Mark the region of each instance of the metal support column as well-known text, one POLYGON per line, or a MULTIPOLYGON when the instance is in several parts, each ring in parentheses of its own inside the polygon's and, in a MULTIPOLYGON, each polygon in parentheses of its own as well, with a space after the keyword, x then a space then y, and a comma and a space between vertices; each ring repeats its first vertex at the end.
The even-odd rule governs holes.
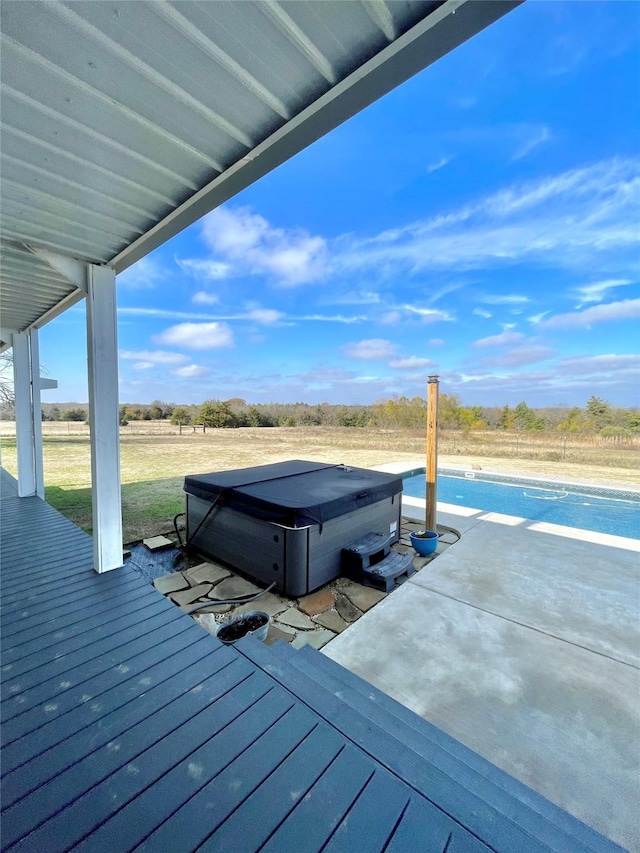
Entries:
MULTIPOLYGON (((37 472, 33 409, 32 402, 32 372, 30 338, 29 333, 13 333, 12 338, 14 382, 17 461, 18 475, 18 495, 23 498, 37 494, 37 472)), ((42 450, 40 441, 40 455, 42 450)))
POLYGON ((94 567, 99 573, 122 566, 122 520, 120 474, 117 339, 115 273, 110 267, 89 265, 87 269, 87 336, 92 483, 94 567))
POLYGON ((31 403, 31 414, 33 426, 33 435, 35 486, 35 492, 43 501, 45 497, 44 480, 43 455, 42 422, 40 365, 38 329, 32 328, 29 332, 30 368, 31 403))

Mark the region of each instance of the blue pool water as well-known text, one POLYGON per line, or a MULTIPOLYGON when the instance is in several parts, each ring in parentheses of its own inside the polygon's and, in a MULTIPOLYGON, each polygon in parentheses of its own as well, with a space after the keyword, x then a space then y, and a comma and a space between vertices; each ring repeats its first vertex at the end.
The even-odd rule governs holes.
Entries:
MULTIPOLYGON (((472 477, 438 475, 438 501, 540 521, 632 538, 640 539, 640 496, 632 493, 586 487, 567 486, 557 483, 538 483, 534 486, 515 480, 510 482, 496 478, 494 482, 481 479, 474 473, 472 477)), ((404 480, 404 495, 425 498, 425 485, 424 472, 408 477, 404 480)))

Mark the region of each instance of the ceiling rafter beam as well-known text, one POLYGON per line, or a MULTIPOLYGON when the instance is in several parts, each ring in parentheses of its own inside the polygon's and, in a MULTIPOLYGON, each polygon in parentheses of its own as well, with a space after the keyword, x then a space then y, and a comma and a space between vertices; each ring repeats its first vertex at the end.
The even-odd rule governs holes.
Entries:
POLYGON ((20 218, 20 215, 28 217, 29 221, 33 224, 39 219, 44 220, 42 227, 47 227, 46 220, 50 219, 59 225, 66 225, 72 228, 79 228, 86 232, 92 232, 101 237, 112 237, 115 241, 122 242, 127 239, 127 229, 121 229, 120 234, 116 234, 113 230, 95 227, 83 222, 50 212, 16 199, 8 199, 5 195, 0 213, 0 219, 4 214, 9 218, 14 219, 14 210, 18 213, 16 220, 20 218))
MULTIPOLYGON (((91 247, 95 247, 95 242, 46 225, 42 225, 28 219, 26 220, 16 216, 6 218, 3 211, 0 215, 0 232, 4 233, 8 233, 7 229, 11 230, 11 225, 16 225, 18 228, 26 226, 27 230, 34 234, 38 230, 54 237, 61 237, 68 241, 81 245, 91 247)), ((106 252, 111 248, 114 252, 117 247, 109 247, 103 244, 106 252)))
POLYGON ((336 73, 328 60, 301 29, 297 25, 286 11, 274 0, 263 0, 259 5, 260 9, 307 59, 326 80, 333 85, 337 80, 336 73))
POLYGON ((137 216, 145 216, 153 221, 155 214, 143 208, 139 208, 124 201, 115 196, 110 196, 109 194, 64 177, 61 175, 20 159, 12 155, 1 152, 0 157, 6 161, 12 163, 44 177, 58 181, 64 185, 78 190, 82 193, 97 196, 121 207, 129 210, 137 216))
POLYGON ((47 250, 38 246, 26 246, 30 251, 61 275, 77 288, 86 291, 88 278, 87 267, 87 263, 78 259, 59 253, 47 250))
POLYGON ((392 15, 387 4, 382 0, 361 0, 362 5, 368 15, 374 23, 383 33, 390 42, 394 41, 397 35, 392 15))
POLYGON ((170 206, 175 206, 176 200, 149 188, 142 184, 118 174, 113 171, 70 152, 12 126, 6 125, 3 129, 4 134, 8 133, 24 141, 43 149, 48 152, 86 168, 104 176, 110 180, 118 182, 131 188, 136 192, 144 193, 170 206))
POLYGON ((284 102, 270 91, 248 71, 206 36, 180 12, 164 0, 159 0, 150 6, 153 12, 168 22, 179 32, 236 79, 258 99, 266 104, 283 118, 288 120, 291 116, 290 112, 284 102))
MULTIPOLYGON (((35 199, 39 198, 44 201, 52 202, 57 207, 65 207, 71 209, 72 212, 80 212, 85 211, 95 218, 122 227, 121 221, 84 205, 70 202, 59 198, 44 191, 31 187, 27 188, 23 185, 10 179, 3 177, 2 184, 4 192, 8 188, 16 191, 21 195, 27 193, 35 199)), ((139 235, 144 234, 143 229, 126 223, 129 233, 139 235)))
POLYGON ((77 134, 84 134, 100 145, 111 148, 119 154, 129 158, 142 165, 161 174, 182 185, 194 191, 198 190, 198 185, 192 181, 144 155, 89 127, 14 89, 6 84, 2 83, 0 89, 3 98, 9 97, 19 102, 65 126, 77 134))
POLYGON ((74 76, 29 48, 2 34, 0 40, 6 45, 45 70, 52 75, 86 94, 109 110, 118 113, 144 129, 155 134, 164 140, 170 142, 185 152, 196 158, 217 172, 224 172, 224 166, 203 152, 188 143, 184 140, 165 130, 156 124, 120 102, 115 100, 94 87, 74 76))
POLYGON ((215 111, 205 105, 191 94, 123 47, 71 9, 59 3, 49 5, 48 9, 56 14, 83 35, 97 42, 136 72, 150 81, 218 127, 221 131, 249 149, 255 144, 251 137, 215 111))
MULTIPOLYGON (((26 243, 33 240, 33 235, 5 228, 3 231, 3 236, 26 243)), ((65 244, 61 244, 53 240, 45 238, 38 238, 38 244, 45 248, 58 252, 63 252, 69 247, 65 244)), ((107 262, 108 258, 99 258, 88 254, 83 258, 88 262, 102 264, 107 262)))

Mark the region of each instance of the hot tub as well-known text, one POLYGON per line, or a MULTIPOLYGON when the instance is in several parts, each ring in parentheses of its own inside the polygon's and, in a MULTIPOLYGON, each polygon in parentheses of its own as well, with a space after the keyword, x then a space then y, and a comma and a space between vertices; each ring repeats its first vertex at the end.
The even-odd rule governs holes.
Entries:
POLYGON ((353 467, 295 460, 280 463, 186 477, 184 487, 186 494, 187 539, 189 545, 212 559, 222 561, 267 585, 276 580, 276 588, 286 595, 296 597, 307 594, 341 574, 341 549, 370 532, 392 535, 392 542, 399 540, 402 482, 402 476, 353 467))

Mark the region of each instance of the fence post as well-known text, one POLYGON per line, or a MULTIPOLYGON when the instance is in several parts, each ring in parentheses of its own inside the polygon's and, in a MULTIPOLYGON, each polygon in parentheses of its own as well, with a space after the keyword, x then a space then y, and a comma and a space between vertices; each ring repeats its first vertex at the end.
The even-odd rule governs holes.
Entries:
POLYGON ((426 512, 425 529, 435 531, 436 527, 437 481, 438 408, 439 390, 439 379, 437 375, 430 375, 427 382, 427 419, 426 442, 426 512))

